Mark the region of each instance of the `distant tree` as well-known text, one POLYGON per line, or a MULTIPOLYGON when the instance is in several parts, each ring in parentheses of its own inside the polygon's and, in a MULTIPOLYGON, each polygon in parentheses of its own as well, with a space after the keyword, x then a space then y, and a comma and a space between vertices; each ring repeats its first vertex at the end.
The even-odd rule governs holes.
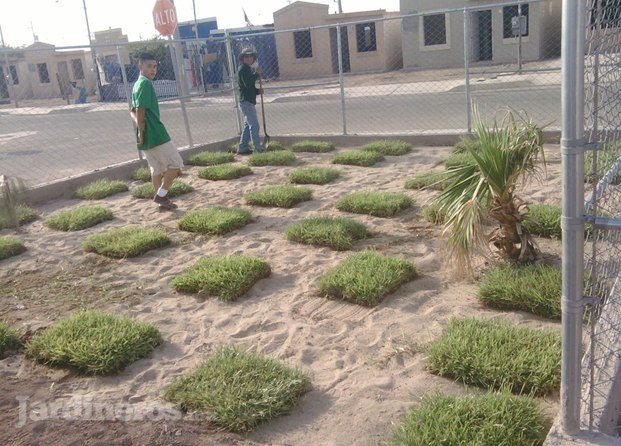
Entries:
POLYGON ((158 64, 158 70, 155 79, 158 80, 162 79, 171 80, 175 80, 175 78, 171 53, 168 42, 160 38, 155 38, 151 40, 132 43, 128 45, 128 51, 134 64, 138 64, 138 57, 140 53, 147 52, 152 53, 155 57, 158 64))

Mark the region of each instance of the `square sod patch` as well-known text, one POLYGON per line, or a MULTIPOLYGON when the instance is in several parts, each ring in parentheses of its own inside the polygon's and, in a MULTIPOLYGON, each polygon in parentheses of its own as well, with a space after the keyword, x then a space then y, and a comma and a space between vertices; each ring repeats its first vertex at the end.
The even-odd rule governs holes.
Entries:
MULTIPOLYGON (((132 196, 136 198, 145 199, 153 199, 156 193, 154 187, 152 183, 146 183, 135 187, 132 191, 132 196)), ((180 180, 175 179, 172 184, 168 192, 168 196, 171 198, 185 194, 194 191, 194 188, 190 185, 180 180)))
POLYGON ((147 167, 140 167, 133 172, 130 177, 133 180, 143 181, 146 182, 151 181, 151 173, 149 168, 147 167))
POLYGON ((297 405, 304 394, 310 390, 311 384, 308 375, 281 362, 256 353, 252 353, 233 347, 221 347, 208 359, 203 362, 192 372, 174 382, 166 388, 164 398, 177 404, 185 411, 197 410, 206 413, 218 428, 234 432, 245 432, 253 429, 260 424, 290 412, 297 405))
POLYGON ((75 369, 85 374, 100 375, 116 373, 137 360, 148 356, 161 341, 159 331, 153 325, 130 318, 94 311, 76 313, 34 336, 26 345, 27 356, 51 366, 75 369))
POLYGON ((280 151, 259 152, 253 153, 248 159, 248 164, 251 166, 284 166, 293 164, 296 160, 296 157, 294 153, 288 150, 278 150, 280 151))
POLYGON ((523 222, 523 226, 532 234, 543 237, 561 239, 562 234, 561 221, 561 215, 562 211, 561 207, 557 205, 541 204, 534 204, 529 206, 527 217, 523 222))
POLYGON ((295 142, 289 149, 294 152, 305 152, 324 153, 332 151, 336 148, 333 143, 320 141, 306 140, 295 142))
POLYGON ((16 350, 20 348, 22 344, 16 331, 12 329, 4 322, 0 321, 0 359, 4 359, 5 355, 10 352, 16 350))
POLYGON ((337 154, 332 157, 331 161, 333 164, 354 165, 358 166, 369 167, 385 159, 381 153, 374 151, 348 150, 337 154))
POLYGON ((562 275, 560 267, 538 264, 540 265, 529 265, 520 267, 511 265, 496 266, 489 269, 483 277, 478 293, 480 302, 490 307, 503 310, 519 310, 528 312, 551 319, 560 320, 561 314, 562 275))
POLYGON ((106 179, 100 179, 77 189, 73 194, 74 198, 90 200, 102 199, 117 193, 128 191, 128 186, 126 182, 106 179))
POLYGON ((411 207, 414 203, 413 199, 402 193, 380 192, 354 192, 339 199, 336 204, 336 208, 341 211, 370 215, 378 217, 391 217, 403 210, 411 207))
POLYGON ((335 250, 346 250, 350 249, 355 241, 369 237, 371 235, 367 228, 362 224, 350 219, 344 218, 321 217, 303 220, 288 227, 285 232, 287 240, 321 247, 325 246, 335 250))
MULTIPOLYGON (((17 221, 20 226, 31 222, 37 219, 39 216, 36 210, 28 205, 22 204, 18 204, 15 208, 15 217, 17 221)), ((6 209, 0 209, 0 230, 5 229, 14 228, 15 224, 11 217, 6 209)))
POLYGON ((233 154, 228 152, 216 152, 204 151, 188 158, 187 163, 188 165, 205 166, 213 166, 226 163, 233 162, 234 158, 233 154))
POLYGON ((210 296, 216 296, 224 301, 234 301, 251 289, 253 285, 261 279, 269 277, 271 269, 268 263, 259 258, 242 255, 231 255, 229 256, 216 256, 201 259, 183 273, 174 278, 171 284, 172 288, 179 292, 195 293, 205 297, 210 296))
POLYGON ((26 247, 20 239, 10 236, 0 236, 0 261, 5 259, 22 253, 26 251, 26 247))
POLYGON ((254 205, 271 207, 290 208, 302 202, 312 200, 312 189, 290 185, 276 185, 270 186, 245 194, 244 198, 247 204, 254 205))
POLYGON ((441 337, 427 346, 427 368, 431 373, 450 378, 462 383, 494 390, 505 389, 515 393, 528 394, 539 396, 558 391, 560 387, 561 336, 558 330, 545 330, 512 326, 510 322, 497 320, 479 320, 474 318, 460 319, 452 318, 441 337))
POLYGON ((63 231, 73 231, 82 230, 96 225, 105 221, 113 220, 113 212, 109 209, 97 206, 88 206, 62 211, 50 216, 45 223, 47 227, 63 231))
POLYGON ((374 151, 380 153, 385 156, 399 156, 404 155, 410 152, 412 147, 409 143, 399 140, 395 140, 385 139, 383 140, 376 140, 364 145, 362 148, 363 151, 374 151))
POLYGON ((340 176, 340 171, 336 169, 321 167, 308 167, 306 168, 298 168, 289 173, 288 177, 291 183, 300 184, 314 184, 323 185, 332 181, 340 176))
POLYGON ((401 285, 416 278, 416 271, 414 265, 410 262, 400 259, 384 256, 372 251, 366 251, 352 254, 318 280, 317 285, 320 294, 326 297, 341 299, 364 306, 372 307, 378 304, 384 297, 398 289, 401 285))
POLYGON ((253 174, 251 169, 247 166, 233 165, 222 165, 220 166, 213 166, 200 169, 197 173, 199 178, 215 181, 234 179, 253 174))
POLYGON ((220 207, 215 207, 209 209, 197 210, 189 212, 179 219, 178 224, 179 229, 190 232, 202 233, 203 234, 222 235, 245 226, 253 219, 250 212, 244 209, 220 207))
POLYGON ((431 171, 427 171, 414 176, 406 181, 405 186, 406 189, 429 189, 442 191, 448 186, 449 182, 445 179, 446 175, 446 172, 431 171))
POLYGON ((431 395, 424 396, 421 402, 407 413, 401 425, 397 429, 388 446, 428 446, 432 445, 495 446, 529 446, 542 445, 546 438, 552 423, 545 415, 536 399, 529 397, 519 397, 504 393, 488 393, 481 395, 459 396, 431 395))
POLYGON ((115 228, 96 234, 90 235, 84 240, 82 245, 84 250, 88 252, 94 252, 108 257, 117 258, 135 257, 144 254, 150 250, 160 248, 168 245, 170 241, 166 232, 158 229, 132 226, 132 227, 115 228))

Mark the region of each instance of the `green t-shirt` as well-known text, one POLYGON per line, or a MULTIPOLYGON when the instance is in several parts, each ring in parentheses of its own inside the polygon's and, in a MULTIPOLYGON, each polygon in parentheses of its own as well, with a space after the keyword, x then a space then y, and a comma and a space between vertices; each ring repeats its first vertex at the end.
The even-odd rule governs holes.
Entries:
POLYGON ((256 97, 259 91, 255 86, 255 82, 260 76, 254 72, 250 66, 242 63, 238 71, 239 100, 248 102, 256 105, 256 97))
MULTIPOLYGON (((141 108, 146 110, 145 115, 145 121, 144 142, 142 145, 138 144, 139 150, 147 150, 165 143, 171 140, 171 139, 164 125, 161 121, 157 96, 152 82, 147 78, 141 75, 135 83, 133 87, 132 96, 132 106, 136 108, 141 108)), ((136 138, 138 143, 138 131, 136 128, 136 138)))

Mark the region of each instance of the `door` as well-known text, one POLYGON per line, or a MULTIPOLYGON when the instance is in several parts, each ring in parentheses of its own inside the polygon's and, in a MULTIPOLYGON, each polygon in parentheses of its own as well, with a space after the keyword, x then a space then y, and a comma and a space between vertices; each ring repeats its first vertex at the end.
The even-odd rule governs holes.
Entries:
MULTIPOLYGON (((347 26, 341 26, 341 52, 343 72, 351 72, 347 27, 347 26)), ((336 28, 330 28, 330 36, 332 63, 332 69, 335 74, 339 72, 337 37, 337 32, 336 28)))

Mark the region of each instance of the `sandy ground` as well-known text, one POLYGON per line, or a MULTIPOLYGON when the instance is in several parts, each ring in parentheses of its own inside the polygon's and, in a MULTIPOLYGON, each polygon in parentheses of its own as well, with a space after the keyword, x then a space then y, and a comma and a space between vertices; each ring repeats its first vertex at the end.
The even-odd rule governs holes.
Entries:
MULTIPOLYGON (((114 377, 85 377, 35 364, 19 353, 0 361, 0 423, 0 444, 153 445, 377 445, 389 441, 402 416, 424 395, 432 392, 463 393, 461 385, 425 372, 424 344, 440 336, 450 317, 472 316, 502 318, 535 327, 560 325, 523 313, 504 313, 483 308, 476 299, 477 281, 458 281, 444 265, 440 229, 425 221, 420 210, 437 192, 404 190, 405 180, 418 172, 441 169, 450 147, 415 147, 409 155, 388 158, 374 167, 339 166, 343 176, 329 185, 313 186, 314 198, 291 209, 251 207, 244 205, 243 194, 266 185, 286 183, 288 171, 300 166, 327 165, 332 154, 299 154, 295 167, 253 167, 254 174, 237 180, 212 182, 196 177, 196 167, 188 167, 182 180, 196 187, 196 191, 177 198, 178 212, 159 211, 152 201, 133 199, 128 191, 91 204, 73 200, 58 200, 39 207, 41 219, 25 227, 21 236, 29 251, 0 263, 0 318, 30 335, 79 308, 99 308, 151 322, 161 330, 164 341, 149 358, 138 361, 114 377), (310 374, 313 388, 291 414, 275 420, 244 436, 214 432, 206 422, 190 417, 158 417, 157 409, 176 414, 174 407, 161 398, 165 386, 203 361, 220 345, 238 345, 277 358, 310 374), (418 205, 392 218, 346 215, 367 225, 375 236, 355 244, 354 251, 370 248, 414 262, 420 276, 399 289, 373 309, 317 296, 314 280, 351 254, 287 242, 282 233, 289 224, 309 217, 344 215, 333 207, 338 198, 351 191, 402 191, 414 198, 418 205), (271 264, 272 276, 257 283, 246 295, 232 303, 175 293, 169 286, 171 280, 203 256, 238 253, 261 257, 271 264), (112 260, 84 252, 79 244, 88 234, 132 224, 166 228, 174 244, 133 259, 112 260), (248 207, 255 220, 244 228, 219 238, 179 232, 175 222, 184 212, 216 205, 248 207), (112 210, 116 219, 83 231, 64 233, 45 228, 43 220, 55 211, 86 204, 104 205, 112 210), (132 422, 89 420, 82 410, 69 421, 46 419, 45 413, 54 403, 63 408, 85 408, 88 402, 135 414, 132 422)), ((547 178, 530 186, 524 194, 531 202, 560 203, 560 154, 557 146, 547 147, 547 178)), ((540 248, 552 257, 559 255, 559 241, 540 240, 540 248)), ((541 401, 552 417, 557 409, 556 397, 541 401)))

